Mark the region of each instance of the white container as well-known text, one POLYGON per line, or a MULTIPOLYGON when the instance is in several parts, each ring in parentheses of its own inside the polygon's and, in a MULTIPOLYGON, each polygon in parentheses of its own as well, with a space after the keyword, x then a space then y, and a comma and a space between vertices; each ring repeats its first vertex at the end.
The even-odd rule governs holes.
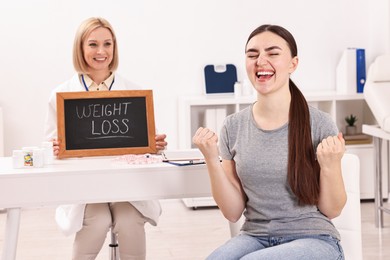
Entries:
POLYGON ((237 97, 241 97, 242 95, 242 84, 239 82, 235 82, 234 87, 234 96, 237 97))
POLYGON ((244 79, 242 86, 242 94, 245 96, 250 96, 254 94, 253 86, 252 85, 248 79, 244 79))
POLYGON ((33 151, 33 167, 38 168, 40 168, 44 166, 44 149, 42 148, 34 148, 33 151))
POLYGON ((34 165, 34 161, 33 150, 39 148, 37 147, 24 147, 22 148, 23 154, 23 161, 24 159, 23 166, 26 167, 33 167, 34 165))
POLYGON ((41 147, 44 151, 43 150, 44 156, 44 164, 52 164, 54 159, 53 150, 53 142, 52 142, 46 141, 48 142, 42 142, 41 147))
POLYGON ((24 154, 22 150, 13 150, 12 160, 13 162, 13 168, 23 168, 24 166, 24 154))

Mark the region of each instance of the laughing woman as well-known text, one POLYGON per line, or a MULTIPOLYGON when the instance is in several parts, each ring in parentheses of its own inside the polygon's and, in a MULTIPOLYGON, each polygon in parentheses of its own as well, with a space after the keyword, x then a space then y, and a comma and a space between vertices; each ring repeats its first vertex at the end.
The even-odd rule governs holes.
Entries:
POLYGON ((257 101, 247 108, 226 118, 219 139, 215 133, 206 128, 199 128, 193 138, 193 142, 200 148, 206 160, 211 183, 213 196, 224 216, 230 221, 235 222, 244 214, 245 218, 240 234, 215 250, 207 259, 289 259, 304 260, 345 259, 339 242, 340 235, 330 220, 339 215, 346 202, 346 194, 341 172, 341 159, 345 150, 345 142, 330 116, 308 105, 304 97, 290 77, 298 65, 298 56, 296 42, 288 30, 276 25, 262 25, 251 32, 246 45, 246 68, 248 76, 257 93, 257 101), (218 157, 222 158, 221 164, 218 157))

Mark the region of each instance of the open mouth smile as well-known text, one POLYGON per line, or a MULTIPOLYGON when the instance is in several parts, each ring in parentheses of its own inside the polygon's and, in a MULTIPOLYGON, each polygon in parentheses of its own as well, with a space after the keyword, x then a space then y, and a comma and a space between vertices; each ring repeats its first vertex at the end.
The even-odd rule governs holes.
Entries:
POLYGON ((99 62, 107 60, 107 58, 105 57, 96 57, 98 58, 94 58, 94 60, 99 62))
POLYGON ((264 80, 270 79, 275 73, 271 71, 260 71, 256 73, 256 77, 259 79, 264 80))

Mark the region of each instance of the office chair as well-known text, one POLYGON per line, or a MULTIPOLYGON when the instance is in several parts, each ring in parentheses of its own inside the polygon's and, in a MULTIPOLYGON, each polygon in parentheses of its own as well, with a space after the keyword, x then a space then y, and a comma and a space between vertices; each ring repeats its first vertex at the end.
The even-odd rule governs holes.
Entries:
POLYGON ((390 54, 378 56, 375 60, 370 66, 368 71, 367 80, 364 87, 364 96, 367 104, 371 110, 379 126, 385 131, 390 132, 390 104, 389 100, 390 92, 390 54))
POLYGON ((118 243, 117 238, 117 234, 115 234, 111 228, 110 232, 111 238, 111 243, 109 245, 109 260, 119 260, 118 243))
POLYGON ((361 223, 360 187, 360 163, 359 158, 357 155, 345 153, 343 157, 342 162, 342 174, 347 195, 347 201, 345 206, 340 215, 332 220, 332 221, 339 232, 341 237, 341 244, 343 248, 346 260, 363 260, 362 246, 361 223))

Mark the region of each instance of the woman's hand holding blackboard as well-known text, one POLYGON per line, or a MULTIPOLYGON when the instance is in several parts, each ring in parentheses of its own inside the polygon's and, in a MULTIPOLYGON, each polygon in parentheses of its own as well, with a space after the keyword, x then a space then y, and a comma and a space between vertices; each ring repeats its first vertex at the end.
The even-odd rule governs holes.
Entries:
POLYGON ((168 143, 165 141, 166 135, 167 134, 157 134, 155 137, 156 145, 156 149, 159 151, 164 150, 166 147, 168 143))
POLYGON ((53 155, 58 156, 60 148, 60 141, 56 140, 58 139, 53 139, 53 155))

